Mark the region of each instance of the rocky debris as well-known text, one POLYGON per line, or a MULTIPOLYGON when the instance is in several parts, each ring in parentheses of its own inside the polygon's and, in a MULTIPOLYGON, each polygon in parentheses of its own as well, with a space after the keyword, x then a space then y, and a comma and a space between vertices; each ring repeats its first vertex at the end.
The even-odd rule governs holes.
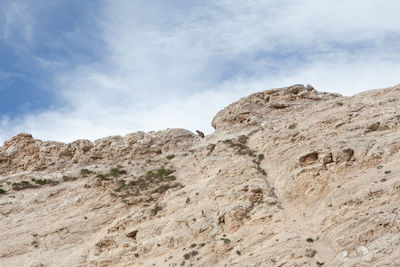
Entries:
POLYGON ((399 107, 400 86, 379 90, 374 90, 350 97, 318 92, 311 86, 296 85, 253 94, 230 105, 218 113, 213 122, 216 131, 203 139, 186 130, 176 129, 103 138, 95 141, 80 140, 67 144, 37 140, 28 134, 21 134, 7 141, 0 150, 0 265, 11 266, 283 266, 400 266, 400 208, 399 154, 400 150, 400 120, 399 107))
POLYGON ((133 238, 131 239, 136 239, 136 238, 138 231, 139 230, 134 230, 126 234, 126 237, 133 238))
POLYGON ((299 163, 302 165, 311 164, 317 161, 318 159, 318 153, 316 152, 311 152, 304 155, 299 158, 299 163))

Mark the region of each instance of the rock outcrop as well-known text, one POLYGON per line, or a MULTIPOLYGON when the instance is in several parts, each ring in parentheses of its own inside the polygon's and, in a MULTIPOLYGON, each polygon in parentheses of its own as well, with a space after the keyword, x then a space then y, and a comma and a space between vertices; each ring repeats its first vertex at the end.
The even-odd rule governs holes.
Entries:
POLYGON ((99 163, 103 161, 113 161, 127 160, 164 153, 176 149, 184 149, 190 147, 193 142, 195 135, 189 131, 182 129, 167 129, 169 130, 148 133, 140 132, 129 134, 123 137, 119 136, 115 136, 104 138, 97 140, 93 143, 88 140, 78 140, 69 144, 65 144, 57 142, 44 142, 33 139, 32 135, 28 134, 20 134, 5 142, 4 146, 0 150, 0 175, 14 173, 22 171, 37 171, 49 169, 55 170, 76 165, 83 166, 89 164, 99 163))
POLYGON ((95 141, 79 140, 69 144, 36 140, 30 134, 21 134, 6 142, 0 149, 0 266, 400 266, 400 130, 400 86, 366 92, 350 97, 318 92, 311 86, 295 85, 253 94, 230 105, 218 113, 212 122, 215 132, 203 138, 186 130, 176 129, 103 138, 95 141))

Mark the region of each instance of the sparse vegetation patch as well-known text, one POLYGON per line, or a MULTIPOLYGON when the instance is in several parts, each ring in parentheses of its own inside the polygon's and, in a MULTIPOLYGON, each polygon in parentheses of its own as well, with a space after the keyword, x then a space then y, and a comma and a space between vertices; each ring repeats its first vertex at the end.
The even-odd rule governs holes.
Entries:
POLYGON ((93 173, 93 171, 86 169, 81 169, 80 173, 83 177, 87 177, 89 175, 93 173))
POLYGON ((246 144, 249 138, 247 138, 249 137, 245 135, 241 135, 238 137, 238 141, 242 144, 246 144))
POLYGON ((60 182, 54 180, 42 179, 37 179, 33 178, 31 179, 32 181, 33 182, 38 185, 45 185, 47 184, 52 185, 56 185, 60 182))
POLYGON ((104 180, 109 180, 110 177, 117 177, 121 175, 126 175, 127 173, 127 171, 123 169, 119 168, 122 167, 119 165, 115 168, 111 168, 109 172, 110 173, 104 174, 97 174, 96 177, 101 179, 104 180))
POLYGON ((111 168, 109 175, 113 176, 114 177, 118 177, 120 175, 127 174, 126 170, 121 169, 117 167, 118 168, 111 168))
POLYGON ((162 210, 162 208, 157 202, 157 205, 156 203, 154 207, 151 211, 151 215, 153 216, 156 216, 158 212, 162 210))
POLYGON ((37 185, 32 184, 28 181, 25 181, 24 179, 24 181, 12 183, 12 189, 16 191, 18 191, 28 189, 40 187, 37 185))
POLYGON ((172 159, 176 157, 174 156, 176 155, 172 154, 165 157, 169 160, 173 160, 172 159))
POLYGON ((147 171, 145 174, 138 177, 135 177, 131 180, 120 180, 116 181, 116 186, 117 186, 114 190, 113 196, 121 197, 125 203, 133 204, 143 202, 153 202, 156 198, 153 194, 161 194, 167 191, 172 188, 182 187, 181 183, 174 182, 176 179, 176 177, 172 175, 175 171, 175 170, 162 167, 161 168, 147 171))
POLYGON ((221 238, 221 239, 224 243, 225 244, 230 244, 231 242, 231 240, 227 238, 221 238))
POLYGON ((207 148, 209 151, 208 155, 212 153, 214 150, 216 146, 216 144, 209 144, 207 147, 207 148))
POLYGON ((77 177, 73 177, 65 175, 64 174, 62 178, 64 182, 70 181, 74 181, 78 179, 77 177))
MULTIPOLYGON (((236 150, 236 154, 243 155, 248 155, 252 157, 256 157, 255 151, 251 149, 239 141, 239 143, 236 143, 229 139, 227 139, 223 141, 223 143, 228 145, 236 150)), ((246 141, 247 143, 247 139, 245 139, 246 141)), ((243 140, 241 141, 244 142, 243 140)), ((243 139, 245 138, 241 138, 243 139)))

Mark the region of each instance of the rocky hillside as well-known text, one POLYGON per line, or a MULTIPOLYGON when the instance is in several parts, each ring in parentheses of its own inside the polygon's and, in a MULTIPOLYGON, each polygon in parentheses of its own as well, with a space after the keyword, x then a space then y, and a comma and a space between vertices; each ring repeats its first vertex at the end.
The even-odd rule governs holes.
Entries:
POLYGON ((311 86, 295 85, 290 87, 268 90, 245 97, 220 111, 213 120, 214 133, 203 138, 187 130, 175 129, 146 133, 142 132, 99 139, 94 142, 79 140, 69 144, 37 140, 28 134, 21 134, 4 143, 0 150, 0 266, 325 266, 400 266, 400 86, 379 90, 369 91, 350 97, 318 92, 311 86))

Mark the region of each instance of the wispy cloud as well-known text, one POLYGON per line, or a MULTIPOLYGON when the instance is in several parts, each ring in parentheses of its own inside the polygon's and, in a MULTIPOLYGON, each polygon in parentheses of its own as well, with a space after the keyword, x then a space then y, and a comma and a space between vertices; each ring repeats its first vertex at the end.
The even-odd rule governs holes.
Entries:
MULTIPOLYGON (((59 96, 66 104, 62 107, 28 115, 18 120, 8 120, 1 125, 0 138, 8 137, 20 131, 31 132, 39 138, 69 141, 79 138, 93 138, 142 130, 153 130, 171 127, 183 127, 191 130, 200 129, 211 132, 211 119, 217 111, 233 101, 251 92, 298 83, 311 83, 318 89, 350 95, 366 89, 384 87, 400 83, 397 79, 400 68, 398 47, 400 40, 399 4, 393 0, 383 1, 339 0, 334 2, 325 0, 316 2, 288 0, 276 2, 256 0, 220 1, 130 1, 115 0, 104 2, 97 20, 97 34, 102 41, 102 56, 89 62, 73 62, 69 68, 62 68, 54 74, 52 81, 59 96)), ((57 63, 43 60, 42 67, 51 69, 57 63)), ((79 38, 86 32, 77 32, 74 38, 79 38)), ((87 43, 96 50, 98 43, 87 43)))
POLYGON ((3 3, 3 10, 5 10, 3 21, 4 19, 2 30, 2 39, 6 44, 15 46, 16 47, 22 47, 26 44, 29 44, 32 40, 33 31, 34 25, 34 21, 26 5, 22 3, 15 2, 9 3, 5 2, 7 3, 3 3))

